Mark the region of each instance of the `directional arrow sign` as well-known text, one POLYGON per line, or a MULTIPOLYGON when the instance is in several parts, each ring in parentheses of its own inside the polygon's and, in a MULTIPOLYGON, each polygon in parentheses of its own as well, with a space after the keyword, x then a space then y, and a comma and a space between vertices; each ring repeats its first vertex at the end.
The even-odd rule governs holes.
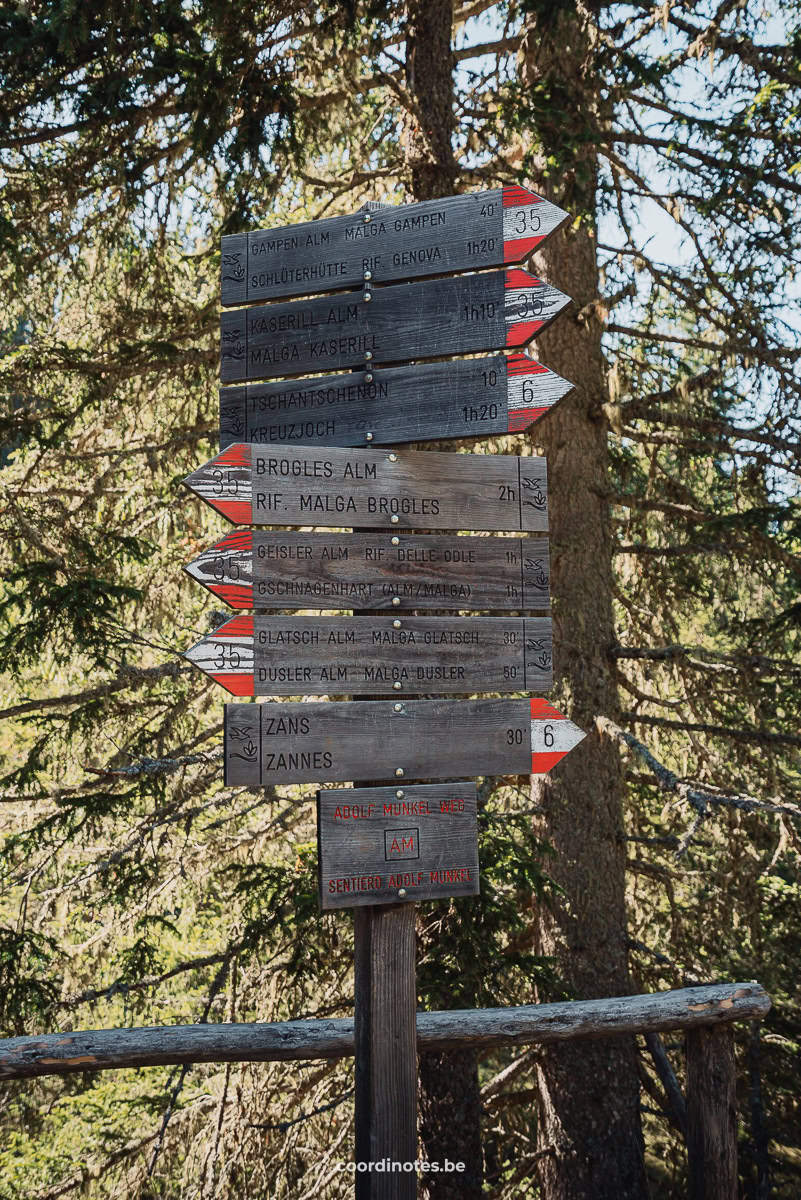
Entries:
POLYGON ((540 538, 504 538, 419 535, 298 533, 267 530, 245 530, 229 533, 187 566, 186 571, 232 608, 300 608, 443 609, 504 610, 541 609, 549 607, 549 561, 547 540, 540 538))
POLYGON ((586 735, 542 698, 497 700, 268 703, 225 704, 225 781, 228 786, 263 786, 286 783, 363 781, 382 776, 389 780, 457 777, 462 775, 546 773, 586 735))
POLYGON ((221 379, 223 383, 297 375, 364 365, 368 362, 391 363, 525 346, 570 303, 570 298, 518 267, 505 271, 496 271, 365 290, 358 295, 314 298, 288 303, 228 310, 221 316, 221 379))
POLYGON ((546 691, 552 686, 551 621, 547 618, 447 617, 371 617, 269 616, 258 614, 232 618, 188 650, 184 656, 236 696, 282 696, 350 694, 381 695, 394 690, 405 694, 546 691))
POLYGON ((572 389, 573 385, 526 355, 517 354, 416 365, 232 387, 220 388, 220 449, 236 442, 277 442, 343 446, 411 442, 447 438, 483 437, 522 431, 535 422, 572 389))
POLYGON ((521 262, 569 217, 566 212, 523 187, 504 188, 281 227, 222 237, 221 292, 223 306, 318 293, 361 285, 366 273, 378 282, 427 277, 521 262))
POLYGON ((350 449, 236 443, 183 480, 188 488, 235 524, 306 525, 340 528, 347 526, 375 528, 503 530, 541 532, 547 530, 546 464, 544 457, 350 449))

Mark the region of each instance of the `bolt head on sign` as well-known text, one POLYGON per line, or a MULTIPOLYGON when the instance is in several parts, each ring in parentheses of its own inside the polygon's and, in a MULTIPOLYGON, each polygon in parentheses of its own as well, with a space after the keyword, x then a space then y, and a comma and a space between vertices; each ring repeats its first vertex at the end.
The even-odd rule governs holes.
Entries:
POLYGON ((319 899, 322 910, 473 895, 479 893, 476 786, 473 782, 354 789, 327 789, 317 793, 319 899))
POLYGON ((333 291, 361 285, 368 270, 372 282, 381 283, 497 267, 522 262, 570 218, 568 213, 525 187, 509 186, 502 188, 352 214, 229 236, 222 238, 221 297, 223 306, 333 291))

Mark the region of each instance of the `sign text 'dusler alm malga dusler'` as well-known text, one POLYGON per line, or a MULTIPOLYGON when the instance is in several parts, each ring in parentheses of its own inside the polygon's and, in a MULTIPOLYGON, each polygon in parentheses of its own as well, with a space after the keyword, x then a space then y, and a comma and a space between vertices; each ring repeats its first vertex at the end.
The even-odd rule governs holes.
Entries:
POLYGON ((568 213, 524 187, 507 187, 428 201, 222 237, 221 296, 223 307, 351 288, 374 278, 390 282, 521 263, 550 235, 568 220, 568 213))

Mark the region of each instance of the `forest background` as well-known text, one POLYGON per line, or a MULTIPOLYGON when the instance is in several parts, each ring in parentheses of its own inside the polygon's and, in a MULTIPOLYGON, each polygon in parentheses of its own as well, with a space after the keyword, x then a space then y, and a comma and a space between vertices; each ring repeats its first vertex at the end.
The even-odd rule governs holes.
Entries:
MULTIPOLYGON (((763 1029, 737 1029, 742 1194, 794 1198, 801 1189, 799 1098, 799 647, 801 557, 798 374, 800 5, 743 0, 611 3, 354 0, 349 4, 223 0, 35 1, 0 6, 0 230, 3 292, 0 655, 4 664, 0 1017, 3 1035, 130 1024, 281 1019, 352 1012, 352 928, 349 916, 317 913, 312 788, 226 789, 221 781, 221 692, 179 657, 222 618, 181 567, 223 532, 219 520, 180 489, 179 480, 216 451, 219 236, 351 211, 368 199, 393 203, 519 182, 569 210, 572 221, 534 261, 534 269, 574 298, 574 308, 531 348, 577 390, 527 435, 475 445, 482 452, 548 454, 557 688, 552 696, 591 736, 547 778, 481 781, 482 898, 420 908, 418 986, 423 1007, 514 1004, 756 977, 775 1002, 763 1029)), ((352 1063, 154 1068, 5 1085, 1 1101, 0 1197, 338 1197, 350 1194, 335 1161, 351 1157, 352 1063)), ((511 1053, 430 1055, 421 1061, 421 1141, 430 1158, 465 1158, 459 1198, 683 1196, 684 1148, 645 1047, 630 1040, 511 1053)), ((429 1197, 446 1200, 449 1182, 429 1177, 429 1197)), ((668 1054, 681 1077, 681 1047, 668 1039, 668 1054)))

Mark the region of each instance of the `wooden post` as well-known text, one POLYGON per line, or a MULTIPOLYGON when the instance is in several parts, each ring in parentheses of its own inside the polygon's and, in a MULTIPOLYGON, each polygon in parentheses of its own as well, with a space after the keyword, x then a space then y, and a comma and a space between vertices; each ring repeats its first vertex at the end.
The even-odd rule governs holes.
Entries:
POLYGON ((738 1200, 736 1079, 733 1029, 727 1024, 691 1029, 686 1033, 687 1083, 689 1200, 738 1200))
MULTIPOLYGON (((415 903, 354 908, 354 1007, 356 1200, 417 1200, 417 1172, 387 1169, 358 1172, 359 1162, 390 1167, 392 1163, 413 1163, 417 1156, 416 940, 415 903)), ((367 201, 360 210, 369 212, 388 207, 380 202, 367 201)), ((380 611, 355 609, 353 615, 378 616, 380 611)), ((366 532, 354 527, 354 533, 366 532)))
POLYGON ((361 907, 354 910, 355 942, 355 1160, 388 1168, 356 1173, 356 1200, 415 1200, 417 1193, 416 1171, 389 1170, 390 1162, 411 1163, 417 1159, 417 1100, 415 948, 415 904, 361 907))

